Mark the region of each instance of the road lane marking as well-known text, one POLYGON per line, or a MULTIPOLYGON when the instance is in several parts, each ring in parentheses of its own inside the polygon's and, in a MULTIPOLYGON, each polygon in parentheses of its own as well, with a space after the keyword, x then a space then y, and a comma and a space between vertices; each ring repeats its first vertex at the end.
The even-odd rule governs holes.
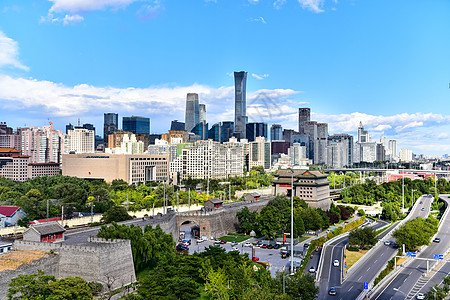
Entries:
POLYGON ((370 270, 370 266, 367 270, 367 271, 370 270))
POLYGON ((359 282, 362 278, 362 275, 358 280, 359 282))
POLYGON ((350 291, 354 288, 353 287, 352 285, 348 291, 350 291))

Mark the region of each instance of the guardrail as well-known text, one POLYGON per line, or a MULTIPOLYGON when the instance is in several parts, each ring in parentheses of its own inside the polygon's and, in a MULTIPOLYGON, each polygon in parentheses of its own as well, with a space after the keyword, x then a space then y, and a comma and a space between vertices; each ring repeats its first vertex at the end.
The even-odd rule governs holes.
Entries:
POLYGON ((318 265, 318 269, 316 273, 316 277, 315 282, 319 281, 322 271, 323 263, 323 259, 326 248, 329 244, 341 238, 345 237, 349 235, 349 232, 347 232, 333 238, 329 240, 323 244, 322 250, 319 261, 318 265))

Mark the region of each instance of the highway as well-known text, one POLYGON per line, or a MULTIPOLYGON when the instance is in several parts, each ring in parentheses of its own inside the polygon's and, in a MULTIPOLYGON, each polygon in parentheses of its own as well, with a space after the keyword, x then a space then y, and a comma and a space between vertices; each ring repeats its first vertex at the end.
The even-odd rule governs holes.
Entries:
MULTIPOLYGON (((370 298, 377 299, 412 299, 419 291, 420 285, 426 284, 426 278, 423 278, 423 274, 427 272, 427 263, 425 260, 417 259, 413 259, 413 261, 402 270, 379 295, 374 295, 370 298), (413 289, 416 284, 418 284, 419 288, 413 289)), ((438 232, 437 236, 441 239, 441 243, 436 243, 432 242, 427 248, 417 255, 418 258, 429 259, 433 259, 434 254, 444 254, 450 246, 450 214, 446 214, 445 219, 441 220, 443 224, 438 232)), ((447 202, 447 206, 450 202, 448 195, 441 195, 440 198, 447 202)), ((431 267, 435 261, 430 261, 429 266, 431 267)), ((444 268, 448 268, 450 266, 444 266, 444 268)))
MULTIPOLYGON (((365 262, 355 267, 358 269, 353 269, 351 274, 344 278, 341 285, 336 285, 337 292, 337 296, 328 296, 328 289, 322 287, 322 282, 320 285, 320 290, 319 299, 339 299, 343 300, 348 299, 356 299, 363 290, 364 288, 364 282, 368 282, 372 281, 380 270, 397 250, 392 247, 381 244, 374 249, 368 256, 362 258, 365 262)), ((418 201, 423 201, 423 204, 418 203, 414 205, 413 210, 408 218, 424 217, 428 216, 433 198, 427 196, 423 196, 418 201), (425 209, 422 211, 422 207, 425 209)), ((383 237, 395 229, 395 226, 391 226, 388 230, 385 231, 381 237, 383 237)), ((332 280, 337 280, 332 274, 329 278, 332 280)), ((332 265, 332 259, 327 261, 332 265)), ((325 259, 324 261, 324 269, 325 267, 325 259)))

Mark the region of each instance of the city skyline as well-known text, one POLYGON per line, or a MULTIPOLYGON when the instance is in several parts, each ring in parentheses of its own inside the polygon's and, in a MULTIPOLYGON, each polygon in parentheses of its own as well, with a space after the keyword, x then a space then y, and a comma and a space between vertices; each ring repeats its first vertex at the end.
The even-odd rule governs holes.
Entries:
POLYGON ((448 40, 450 4, 439 0, 433 6, 421 3, 379 1, 375 3, 324 1, 198 1, 186 4, 169 1, 104 1, 96 6, 83 0, 67 2, 59 0, 28 3, 6 0, 0 7, 0 101, 3 109, 2 120, 12 127, 41 126, 53 122, 58 130, 80 118, 82 123, 92 123, 101 133, 104 113, 117 112, 121 121, 123 116, 141 115, 152 119, 152 133, 167 132, 173 119, 183 120, 186 94, 196 92, 208 108, 207 122, 212 125, 218 121, 234 121, 234 98, 233 71, 248 71, 247 94, 247 114, 250 122, 278 123, 287 129, 296 129, 298 125, 297 111, 299 107, 311 107, 311 119, 329 124, 329 134, 349 133, 355 136, 360 121, 376 141, 381 136, 397 140, 399 148, 407 148, 418 154, 441 155, 450 152, 450 120, 447 102, 450 96, 448 70, 450 66, 446 54, 450 49, 448 40), (240 29, 247 33, 242 37, 231 34, 240 29), (144 33, 150 33, 150 39, 142 38, 144 33), (187 28, 180 28, 181 21, 187 28))

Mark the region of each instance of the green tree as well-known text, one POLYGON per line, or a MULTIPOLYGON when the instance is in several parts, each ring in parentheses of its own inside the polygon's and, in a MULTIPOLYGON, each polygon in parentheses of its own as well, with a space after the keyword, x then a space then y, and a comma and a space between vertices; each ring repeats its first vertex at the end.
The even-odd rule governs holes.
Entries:
POLYGON ((259 221, 259 229, 260 233, 270 239, 275 237, 276 233, 280 232, 282 219, 282 216, 279 209, 274 206, 265 206, 261 211, 259 221))
POLYGON ((293 276, 289 276, 287 281, 286 288, 286 293, 295 299, 310 300, 316 299, 319 292, 319 288, 315 286, 314 277, 308 274, 303 274, 300 272, 296 272, 293 276))
POLYGON ((208 295, 210 295, 212 299, 224 300, 228 300, 229 298, 228 290, 227 285, 227 278, 224 270, 220 268, 216 271, 211 269, 207 276, 207 281, 205 286, 207 291, 208 295))
POLYGON ((244 207, 241 211, 236 213, 239 222, 240 232, 247 234, 256 229, 258 216, 258 212, 252 212, 247 208, 249 207, 244 207))
POLYGON ((376 231, 371 227, 366 227, 362 228, 357 228, 353 230, 349 233, 349 245, 354 246, 356 246, 362 249, 369 248, 376 244, 377 240, 376 235, 376 231))
POLYGON ((50 282, 49 285, 52 294, 45 299, 52 300, 64 300, 68 299, 79 300, 86 300, 93 299, 90 286, 85 280, 80 277, 67 277, 59 280, 50 282))
POLYGON ((102 221, 108 224, 108 223, 115 222, 119 222, 129 220, 133 218, 131 217, 123 206, 117 206, 117 205, 112 207, 107 211, 103 214, 102 221))
POLYGON ((401 227, 394 231, 393 235, 396 239, 398 244, 405 244, 405 248, 409 251, 415 250, 418 247, 424 245, 429 245, 432 237, 437 232, 439 224, 438 220, 431 216, 426 219, 420 218, 420 217, 407 222, 401 226, 401 227))

